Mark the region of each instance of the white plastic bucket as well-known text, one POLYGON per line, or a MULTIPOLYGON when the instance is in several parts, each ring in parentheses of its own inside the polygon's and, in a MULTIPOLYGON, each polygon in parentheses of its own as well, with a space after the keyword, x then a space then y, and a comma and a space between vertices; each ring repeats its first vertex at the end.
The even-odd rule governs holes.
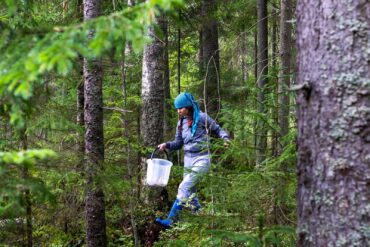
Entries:
POLYGON ((146 181, 148 185, 153 186, 158 186, 163 187, 167 185, 172 165, 174 165, 170 161, 162 159, 155 158, 153 159, 148 159, 147 162, 147 174, 146 181))

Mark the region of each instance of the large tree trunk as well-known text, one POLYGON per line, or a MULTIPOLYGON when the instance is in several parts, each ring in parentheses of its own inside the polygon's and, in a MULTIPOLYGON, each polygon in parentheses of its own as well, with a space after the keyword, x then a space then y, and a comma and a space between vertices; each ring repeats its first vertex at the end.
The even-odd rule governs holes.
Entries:
POLYGON ((259 118, 257 125, 257 165, 264 161, 266 157, 267 139, 267 130, 266 121, 263 117, 267 117, 266 116, 267 108, 265 104, 266 94, 266 86, 268 82, 267 76, 268 74, 268 30, 267 7, 267 0, 257 0, 257 18, 258 22, 257 26, 258 32, 257 30, 258 54, 257 79, 258 89, 259 89, 257 98, 258 102, 258 112, 263 116, 259 118))
MULTIPOLYGON (((149 34, 154 39, 151 43, 146 45, 144 49, 142 79, 142 89, 141 94, 142 102, 141 125, 141 135, 142 145, 146 147, 155 147, 163 141, 163 127, 164 105, 164 89, 165 67, 166 66, 165 59, 165 44, 163 40, 159 39, 160 35, 154 31, 154 28, 150 28, 149 34)), ((161 17, 156 17, 156 23, 159 24, 163 21, 164 15, 159 16, 161 17)), ((144 168, 147 165, 143 164, 144 168)))
POLYGON ((207 113, 216 118, 221 108, 220 95, 219 96, 220 86, 220 69, 219 56, 218 33, 218 23, 214 16, 217 8, 217 2, 214 0, 203 0, 202 7, 202 25, 201 36, 202 40, 201 44, 203 75, 202 75, 205 80, 205 84, 204 87, 201 87, 201 95, 203 95, 203 99, 205 100, 207 113))
POLYGON ((292 37, 292 24, 287 22, 292 19, 292 9, 293 7, 292 0, 281 0, 281 8, 280 31, 280 53, 281 67, 279 75, 279 86, 278 90, 279 104, 279 124, 280 130, 279 137, 279 142, 281 146, 279 145, 280 153, 286 144, 283 142, 282 138, 288 134, 289 130, 289 103, 290 105, 288 90, 286 90, 290 87, 291 65, 292 37))
POLYGON ((300 0, 297 7, 298 81, 302 88, 298 93, 297 99, 298 107, 298 173, 299 179, 298 202, 298 246, 306 247, 329 246, 370 246, 369 232, 370 218, 370 158, 368 150, 370 150, 370 106, 369 102, 370 88, 369 50, 370 38, 370 5, 368 0, 334 1, 318 1, 300 0))
MULTIPOLYGON (((84 63, 84 114, 85 126, 86 130, 85 137, 86 170, 87 174, 87 193, 85 201, 86 219, 86 240, 87 246, 94 246, 99 247, 107 245, 106 236, 105 207, 104 194, 100 184, 96 181, 96 177, 103 167, 104 157, 103 117, 102 84, 102 69, 101 62, 97 60, 93 61, 89 61, 85 58, 84 63)), ((84 0, 84 21, 97 17, 100 11, 100 0, 84 0)), ((93 36, 93 31, 89 34, 93 36)))
MULTIPOLYGON (((142 102, 142 108, 140 128, 141 142, 142 146, 149 148, 154 148, 163 141, 164 111, 164 82, 166 75, 166 54, 165 50, 166 46, 164 40, 160 38, 163 37, 163 33, 156 32, 154 28, 150 28, 149 33, 152 39, 152 42, 144 47, 142 78, 142 88, 141 92, 142 102)), ((166 196, 167 190, 163 188, 155 188, 149 187, 145 196, 145 203, 154 211, 159 210, 163 211, 168 210, 166 206, 168 201, 166 196)), ((145 231, 141 235, 141 240, 145 246, 151 246, 158 238, 160 229, 151 223, 145 226, 145 231)), ((163 24, 165 20, 164 14, 162 14, 156 18, 156 24, 163 28, 163 24)), ((146 171, 146 157, 143 157, 142 162, 142 172, 145 177, 146 171)), ((154 217, 151 221, 154 222, 154 217)))
MULTIPOLYGON (((154 28, 150 28, 150 36, 154 39, 151 43, 145 46, 143 60, 142 89, 141 93, 142 99, 141 130, 142 145, 149 147, 154 147, 162 141, 163 141, 163 117, 164 109, 163 105, 164 99, 164 83, 163 83, 165 76, 165 45, 163 41, 158 38, 158 34, 155 35, 154 28)), ((157 24, 161 22, 160 18, 164 18, 164 16, 160 17, 157 17, 157 24)))

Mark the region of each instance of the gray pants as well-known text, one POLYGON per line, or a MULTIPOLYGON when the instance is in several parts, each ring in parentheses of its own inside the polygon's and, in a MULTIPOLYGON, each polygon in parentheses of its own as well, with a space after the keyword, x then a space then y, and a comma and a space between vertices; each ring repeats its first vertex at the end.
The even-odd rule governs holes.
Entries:
POLYGON ((196 186, 200 180, 203 175, 207 173, 210 167, 210 157, 208 154, 204 155, 199 155, 199 153, 185 153, 184 160, 184 172, 183 179, 178 189, 177 199, 183 202, 190 199, 193 201, 198 201, 196 194, 196 186))

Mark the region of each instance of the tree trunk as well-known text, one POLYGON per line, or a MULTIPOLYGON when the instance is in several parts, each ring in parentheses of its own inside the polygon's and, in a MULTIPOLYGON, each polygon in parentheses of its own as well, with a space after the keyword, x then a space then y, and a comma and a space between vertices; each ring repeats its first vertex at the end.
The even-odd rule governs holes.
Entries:
MULTIPOLYGON (((101 62, 97 60, 91 62, 84 58, 84 96, 85 100, 84 105, 84 116, 86 132, 85 137, 86 170, 87 174, 87 193, 85 201, 86 219, 86 242, 87 246, 95 246, 99 247, 107 245, 106 234, 105 209, 104 194, 100 184, 96 181, 96 177, 103 168, 104 156, 103 116, 102 83, 102 69, 101 62)), ((97 17, 100 11, 100 0, 84 0, 84 21, 97 17)), ((94 35, 92 30, 89 35, 94 35)))
POLYGON ((289 113, 290 105, 289 94, 287 89, 290 87, 291 65, 292 33, 291 35, 292 30, 291 23, 286 22, 291 20, 293 11, 292 10, 293 7, 292 0, 281 0, 280 38, 280 53, 281 67, 279 75, 279 86, 278 90, 279 104, 279 128, 280 126, 279 141, 280 144, 279 149, 279 153, 281 153, 286 144, 282 139, 288 134, 289 130, 289 113))
POLYGON ((265 104, 266 94, 266 86, 268 82, 267 76, 268 74, 268 30, 267 7, 267 0, 257 0, 257 19, 258 23, 257 28, 258 55, 257 78, 258 89, 259 89, 257 98, 258 102, 258 112, 263 116, 259 118, 257 125, 257 164, 259 164, 266 159, 267 137, 267 129, 266 122, 265 118, 267 113, 267 108, 265 104))
MULTIPOLYGON (((163 141, 163 131, 164 101, 164 94, 165 62, 165 42, 159 39, 159 34, 154 32, 154 28, 151 28, 149 32, 153 40, 150 44, 147 44, 144 49, 142 77, 142 89, 141 93, 142 101, 141 126, 141 135, 142 145, 146 147, 155 147, 163 141)), ((164 15, 155 18, 157 25, 163 21, 164 15)))
POLYGON ((205 78, 205 85, 201 89, 201 94, 205 102, 206 109, 207 113, 213 117, 213 118, 217 118, 217 115, 221 109, 221 105, 219 92, 220 88, 220 73, 219 56, 218 33, 218 23, 214 16, 217 8, 217 4, 215 0, 203 0, 202 7, 202 29, 201 33, 202 39, 201 45, 202 55, 203 73, 203 78, 205 78))
MULTIPOLYGON (((164 114, 164 89, 165 67, 166 66, 165 59, 165 43, 158 38, 159 34, 154 32, 154 28, 151 28, 149 33, 153 40, 150 44, 146 45, 144 49, 142 79, 142 88, 141 95, 142 99, 141 128, 141 142, 144 147, 155 147, 163 141, 163 128, 162 128, 164 120, 163 118, 164 114)), ((164 15, 159 16, 161 17, 156 17, 156 23, 159 24, 163 21, 164 15)), ((146 175, 146 164, 143 162, 143 171, 146 175)), ((158 200, 154 195, 152 199, 158 200)))
MULTIPOLYGON (((141 93, 142 103, 142 107, 140 129, 141 143, 143 147, 150 148, 154 148, 163 141, 164 111, 164 82, 166 75, 166 54, 165 50, 166 46, 163 39, 163 33, 156 32, 154 28, 149 28, 149 34, 152 39, 152 42, 144 47, 142 78, 142 88, 141 93)), ((149 192, 145 194, 145 203, 150 207, 153 212, 159 210, 163 211, 167 210, 167 198, 162 195, 167 194, 167 190, 163 188, 155 188, 149 187, 144 191, 149 192)), ((150 246, 158 239, 159 233, 159 228, 152 223, 148 223, 145 227, 144 231, 141 235, 143 244, 146 246, 150 246)), ((156 24, 163 28, 164 19, 166 17, 162 14, 156 18, 156 24)), ((142 162, 142 173, 145 177, 146 171, 146 157, 143 157, 142 162)), ((152 220, 154 223, 154 216, 152 220)))
POLYGON ((370 246, 369 232, 370 218, 370 158, 368 150, 370 149, 370 109, 369 104, 370 86, 369 54, 370 34, 370 1, 362 0, 340 1, 313 1, 303 0, 298 2, 297 11, 298 81, 302 88, 297 94, 298 112, 298 174, 299 178, 298 201, 298 246, 306 247, 315 246, 370 246))

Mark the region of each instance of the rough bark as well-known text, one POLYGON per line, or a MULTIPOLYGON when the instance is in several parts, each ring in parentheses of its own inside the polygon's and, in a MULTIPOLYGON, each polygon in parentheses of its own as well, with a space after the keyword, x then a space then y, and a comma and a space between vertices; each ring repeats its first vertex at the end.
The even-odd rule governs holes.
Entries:
POLYGON ((297 6, 298 83, 303 87, 297 94, 298 112, 298 175, 299 179, 298 200, 298 246, 306 247, 315 246, 370 246, 369 232, 370 218, 370 156, 368 151, 370 147, 370 106, 369 102, 370 88, 369 50, 370 38, 370 5, 368 0, 332 1, 318 1, 300 0, 297 6))
MULTIPOLYGON (((158 38, 160 34, 156 34, 152 27, 149 32, 153 39, 151 43, 145 46, 143 59, 142 80, 142 89, 141 93, 142 99, 141 128, 141 136, 142 144, 147 147, 154 147, 158 144, 163 141, 163 132, 164 100, 164 89, 165 67, 165 42, 158 38)), ((157 23, 160 23, 162 17, 157 17, 157 23)))
POLYGON ((267 112, 267 107, 265 106, 266 92, 266 86, 268 82, 267 76, 268 74, 268 33, 267 4, 267 0, 258 0, 257 3, 257 35, 258 49, 257 56, 258 60, 257 71, 257 79, 258 89, 259 89, 257 98, 258 102, 258 111, 263 117, 259 118, 257 125, 257 164, 259 164, 266 159, 267 137, 267 129, 265 117, 267 112))
POLYGON ((206 109, 208 114, 215 118, 216 118, 221 108, 221 104, 219 96, 220 74, 219 52, 218 37, 218 23, 215 18, 215 14, 217 7, 217 2, 214 0, 203 0, 202 5, 202 29, 201 33, 202 39, 201 46, 202 44, 202 50, 203 76, 205 85, 201 87, 201 93, 202 97, 206 104, 206 109))
MULTIPOLYGON (((103 116, 102 83, 102 69, 101 62, 97 60, 91 61, 84 59, 84 103, 84 118, 86 131, 85 136, 85 151, 87 179, 87 192, 85 200, 86 222, 86 242, 87 246, 95 246, 99 247, 107 245, 106 236, 105 208, 104 195, 103 191, 95 178, 103 168, 104 156, 103 116)), ((99 16, 100 6, 100 0, 84 0, 84 20, 86 21, 99 16)), ((92 30, 90 35, 93 35, 92 30)))
POLYGON ((278 102, 279 100, 279 128, 280 126, 279 141, 280 145, 279 147, 280 153, 286 144, 282 139, 288 134, 289 130, 289 113, 290 105, 289 94, 287 89, 290 87, 291 65, 292 38, 292 24, 287 22, 292 19, 293 7, 292 0, 281 0, 281 7, 280 30, 280 55, 281 67, 279 75, 278 102))

